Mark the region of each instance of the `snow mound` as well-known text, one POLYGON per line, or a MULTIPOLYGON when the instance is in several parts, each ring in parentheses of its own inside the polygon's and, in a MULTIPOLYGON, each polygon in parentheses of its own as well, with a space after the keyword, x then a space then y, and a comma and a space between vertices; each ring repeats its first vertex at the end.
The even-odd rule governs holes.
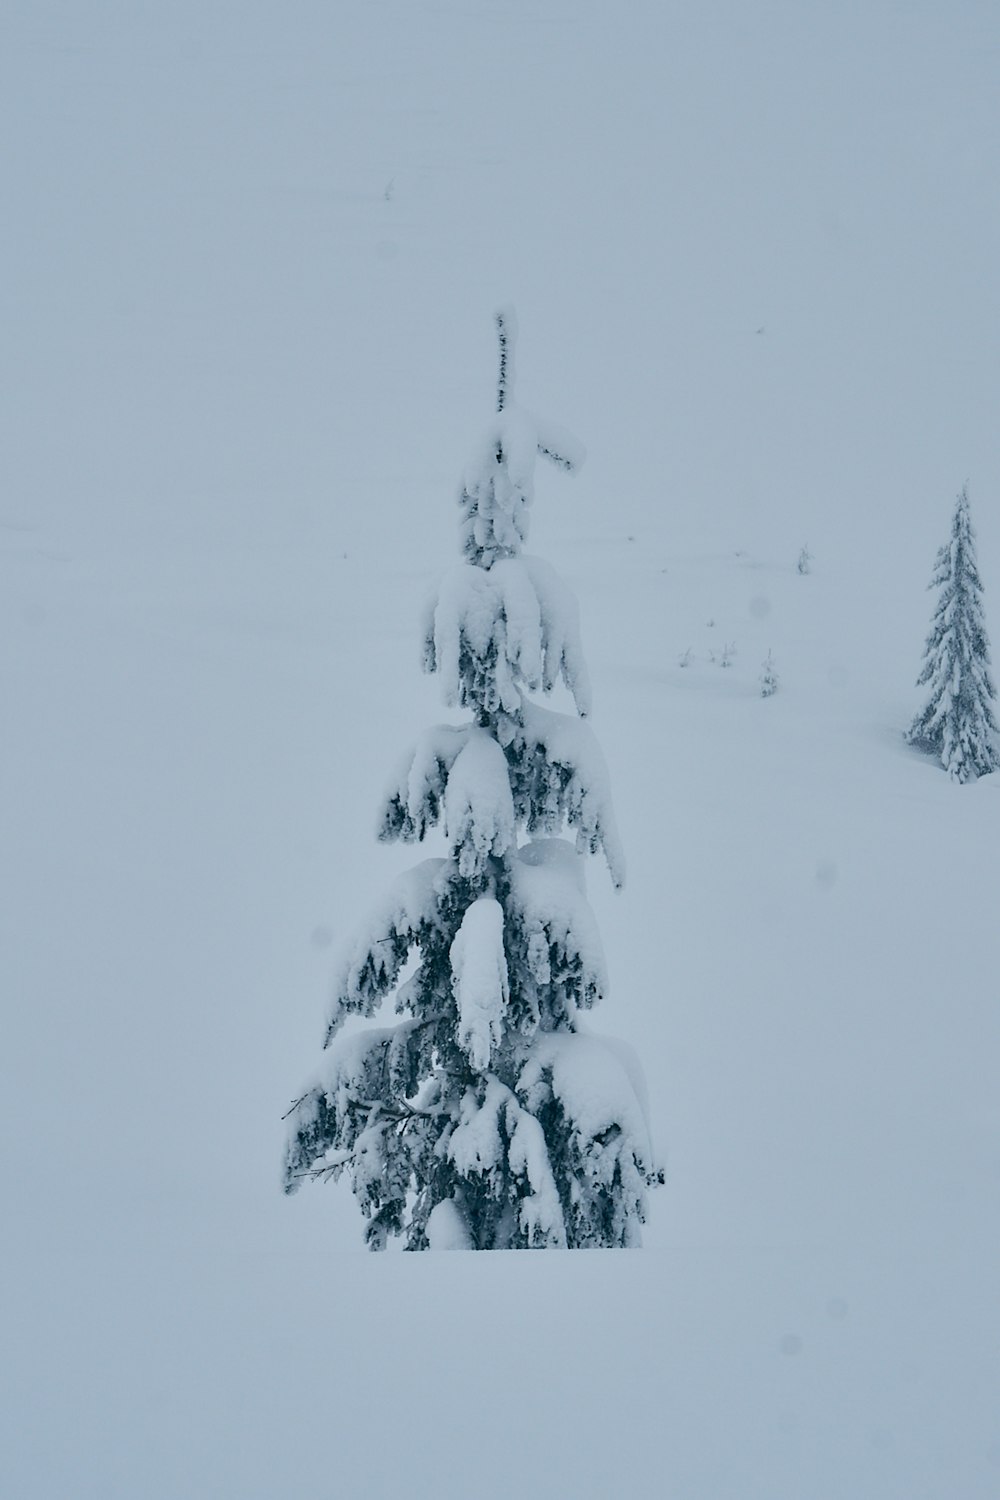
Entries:
POLYGON ((473 1248, 465 1221, 453 1199, 447 1198, 437 1203, 429 1214, 425 1230, 429 1249, 437 1251, 459 1251, 473 1248))

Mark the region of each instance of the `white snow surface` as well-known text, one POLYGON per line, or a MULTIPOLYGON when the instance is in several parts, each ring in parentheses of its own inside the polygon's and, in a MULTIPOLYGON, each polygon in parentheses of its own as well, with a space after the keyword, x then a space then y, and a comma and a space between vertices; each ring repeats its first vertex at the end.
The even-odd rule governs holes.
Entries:
POLYGON ((543 665, 542 683, 545 690, 551 690, 561 678, 572 694, 578 712, 584 716, 591 710, 591 689, 580 637, 579 610, 576 597, 552 567, 543 559, 524 555, 522 564, 530 579, 537 601, 540 618, 543 665))
POLYGON ((1000 774, 963 786, 905 743, 933 598, 924 586, 959 484, 969 478, 990 638, 1000 635, 1000 351, 995 316, 1000 234, 997 6, 834 2, 437 5, 418 0, 139 6, 115 0, 36 0, 4 7, 0 53, 4 227, 0 525, 0 951, 3 1232, 0 1290, 0 1493, 22 1500, 246 1500, 433 1490, 436 1500, 508 1500, 513 1464, 483 1461, 511 1438, 521 1492, 593 1500, 995 1500, 1000 1487, 1000 1027, 996 907, 1000 774), (652 1196, 642 1252, 370 1256, 345 1184, 280 1195, 281 1118, 318 1055, 335 951, 415 855, 371 837, 385 771, 435 714, 436 684, 418 672, 420 602, 458 553, 456 481, 497 394, 493 307, 507 297, 520 314, 517 399, 570 421, 590 450, 573 481, 539 461, 530 541, 579 597, 599 735, 630 867, 626 892, 589 880, 611 985, 593 1020, 639 1052, 668 1182, 652 1196), (755 679, 771 649, 782 685, 763 701, 755 679))
POLYGON ((517 681, 520 674, 531 683, 535 648, 523 667, 516 653, 524 632, 515 632, 514 641, 510 643, 491 570, 465 564, 452 568, 444 577, 439 588, 432 621, 433 662, 440 679, 445 703, 453 707, 461 702, 463 666, 469 654, 478 662, 489 664, 494 686, 486 700, 490 709, 502 709, 509 713, 516 712, 522 700, 517 681))

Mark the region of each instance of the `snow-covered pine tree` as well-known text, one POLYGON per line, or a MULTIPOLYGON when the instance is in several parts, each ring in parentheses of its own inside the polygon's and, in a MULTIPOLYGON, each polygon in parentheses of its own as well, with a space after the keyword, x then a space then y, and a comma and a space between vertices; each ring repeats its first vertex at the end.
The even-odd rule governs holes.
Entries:
POLYGON ((584 891, 582 854, 603 850, 616 887, 624 878, 604 759, 587 723, 590 695, 573 595, 547 564, 523 553, 537 454, 572 473, 582 457, 574 440, 531 418, 511 402, 515 327, 510 311, 496 315, 501 353, 497 413, 465 477, 460 497, 462 562, 445 576, 425 627, 424 667, 440 676, 447 705, 470 710, 468 722, 429 729, 407 756, 384 804, 379 837, 417 842, 436 824, 447 838, 448 857, 427 859, 403 876, 341 958, 323 1070, 291 1111, 284 1184, 292 1192, 307 1178, 350 1177, 375 1250, 396 1234, 408 1248, 632 1247, 639 1243, 647 1188, 660 1180, 650 1143, 641 1070, 629 1048, 586 1031, 580 1016, 604 995, 607 983, 600 939, 584 891), (562 680, 573 696, 577 714, 558 713, 535 700, 562 680), (340 1030, 347 1017, 381 1018, 393 995, 397 1021, 340 1030), (556 835, 569 827, 576 843, 556 835))
POLYGON ((997 725, 992 706, 997 696, 990 670, 991 661, 982 603, 982 589, 967 491, 964 486, 956 500, 949 542, 939 549, 930 586, 940 591, 925 649, 924 665, 917 684, 930 686, 929 698, 906 732, 908 742, 939 757, 952 779, 960 783, 995 770, 1000 766, 997 725))

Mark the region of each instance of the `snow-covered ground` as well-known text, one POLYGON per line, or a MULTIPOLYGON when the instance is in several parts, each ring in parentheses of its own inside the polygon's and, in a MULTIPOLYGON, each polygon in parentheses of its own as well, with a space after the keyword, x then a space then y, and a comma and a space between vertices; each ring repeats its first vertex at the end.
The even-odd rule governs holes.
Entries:
POLYGON ((594 0, 174 5, 150 13, 119 0, 14 0, 0 16, 4 220, 0 529, 3 1219, 0 1490, 20 1500, 262 1500, 296 1495, 669 1496, 671 1500, 991 1500, 1000 1490, 1000 974, 997 956, 999 778, 959 788, 902 742, 933 601, 924 589, 959 486, 968 479, 993 641, 1000 644, 998 17, 994 5, 600 5, 594 0), (428 591, 456 554, 456 481, 493 404, 495 305, 518 307, 522 399, 578 431, 590 456, 575 480, 541 468, 530 545, 574 585, 630 876, 616 894, 599 859, 588 874, 613 986, 593 1022, 641 1052, 666 1173, 640 1253, 368 1257, 347 1188, 280 1196, 281 1116, 317 1063, 334 949, 414 854, 374 843, 378 800, 408 744, 441 714, 434 681, 419 674, 420 616, 428 591), (764 701, 756 684, 770 649, 781 688, 764 701))

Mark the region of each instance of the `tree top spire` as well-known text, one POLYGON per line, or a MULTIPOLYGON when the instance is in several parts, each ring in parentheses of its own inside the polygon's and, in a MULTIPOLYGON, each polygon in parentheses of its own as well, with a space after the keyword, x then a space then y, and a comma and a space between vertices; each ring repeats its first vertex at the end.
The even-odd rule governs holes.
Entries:
POLYGON ((499 346, 499 356, 497 412, 502 413, 509 401, 515 375, 514 358, 517 336, 517 320, 513 307, 505 306, 497 310, 495 317, 499 346))

